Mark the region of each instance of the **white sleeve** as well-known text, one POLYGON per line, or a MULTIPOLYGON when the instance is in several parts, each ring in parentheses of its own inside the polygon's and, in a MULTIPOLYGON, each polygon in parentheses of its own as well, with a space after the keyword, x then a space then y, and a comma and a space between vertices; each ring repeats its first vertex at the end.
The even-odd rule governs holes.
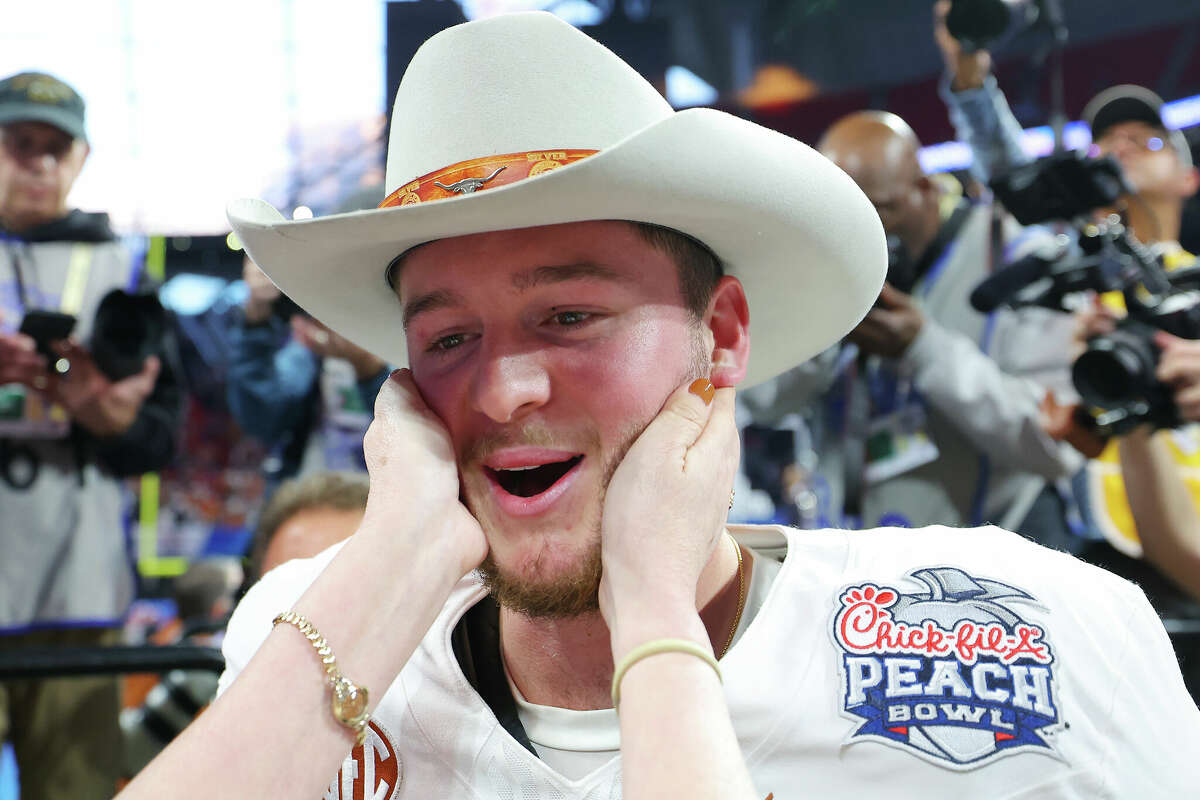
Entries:
POLYGON ((1154 797, 1171 798, 1196 797, 1200 792, 1200 711, 1186 690, 1173 648, 1164 628, 1140 589, 1130 583, 1127 587, 1129 613, 1124 625, 1125 648, 1116 661, 1118 673, 1106 718, 1110 720, 1109 737, 1110 790, 1113 797, 1154 797))
POLYGON ((217 696, 223 693, 242 671, 272 630, 272 621, 277 614, 291 609, 302 594, 341 548, 344 542, 339 542, 312 558, 289 561, 270 571, 251 587, 239 603, 231 616, 222 645, 225 667, 218 683, 217 696))
POLYGON ((927 318, 919 334, 902 358, 914 376, 914 386, 932 406, 957 424, 961 432, 980 450, 1007 466, 1036 473, 1050 480, 1074 474, 1082 464, 1082 457, 1067 446, 1051 438, 1042 426, 1040 405, 1045 392, 1038 383, 1028 378, 1008 374, 970 339, 927 318))

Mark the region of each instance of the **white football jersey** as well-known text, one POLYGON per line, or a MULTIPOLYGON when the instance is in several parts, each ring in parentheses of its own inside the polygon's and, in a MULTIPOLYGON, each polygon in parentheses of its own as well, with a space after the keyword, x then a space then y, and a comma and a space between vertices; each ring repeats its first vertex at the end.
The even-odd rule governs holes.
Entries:
MULTIPOLYGON (((1121 578, 997 528, 847 531, 809 531, 749 526, 730 528, 739 541, 762 552, 786 554, 782 568, 756 617, 721 662, 726 698, 749 772, 763 797, 841 797, 883 792, 890 798, 1172 798, 1193 796, 1200 784, 1200 712, 1185 690, 1167 634, 1139 589, 1121 578)), ((365 747, 356 747, 324 792, 327 800, 461 798, 520 800, 616 800, 621 797, 619 756, 575 781, 558 774, 514 740, 468 683, 452 651, 451 632, 464 613, 485 594, 471 575, 457 586, 424 641, 378 704, 365 747)), ((227 663, 222 689, 234 679, 269 632, 274 615, 289 608, 335 553, 335 547, 313 559, 291 562, 271 572, 246 595, 230 622, 224 646, 227 663)))

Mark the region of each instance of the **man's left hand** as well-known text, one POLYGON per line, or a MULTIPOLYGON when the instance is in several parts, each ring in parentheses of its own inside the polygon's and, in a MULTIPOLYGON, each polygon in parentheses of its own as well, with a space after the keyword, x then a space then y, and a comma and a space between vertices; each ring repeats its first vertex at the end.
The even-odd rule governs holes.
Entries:
POLYGON ((629 625, 639 626, 647 609, 664 618, 669 609, 694 614, 698 580, 722 535, 738 461, 739 441, 734 411, 734 389, 714 389, 707 380, 676 390, 626 453, 609 483, 602 515, 602 577, 600 587, 600 607, 616 640, 629 625))
POLYGON ((74 341, 59 343, 56 348, 60 355, 69 360, 71 366, 68 374, 54 377, 46 392, 52 400, 62 405, 73 421, 95 436, 108 437, 122 434, 133 424, 145 400, 153 390, 161 368, 160 360, 153 355, 146 359, 140 372, 118 381, 112 381, 101 372, 86 349, 74 341))
POLYGON ((1200 422, 1200 340, 1186 340, 1159 331, 1155 336, 1155 342, 1162 351, 1156 373, 1158 380, 1171 386, 1174 390, 1173 399, 1183 420, 1189 422, 1200 422))
POLYGON ((870 310, 864 320, 846 337, 864 352, 890 358, 899 358, 905 353, 924 325, 924 316, 912 297, 885 283, 876 307, 870 310))
POLYGON ((296 315, 291 318, 291 327, 295 339, 319 357, 330 357, 343 359, 353 366, 358 380, 365 380, 374 376, 384 369, 385 363, 369 352, 359 347, 318 321, 302 315, 296 315))

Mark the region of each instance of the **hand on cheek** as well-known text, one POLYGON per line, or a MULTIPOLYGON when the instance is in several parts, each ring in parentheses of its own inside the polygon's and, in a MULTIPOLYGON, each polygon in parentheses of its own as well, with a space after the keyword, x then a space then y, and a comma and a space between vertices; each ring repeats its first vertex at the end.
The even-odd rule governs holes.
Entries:
POLYGON ((610 481, 603 511, 601 609, 611 626, 622 604, 652 606, 660 602, 694 604, 698 579, 722 534, 739 453, 738 431, 734 420, 734 390, 717 387, 704 380, 678 388, 628 451, 610 481))
POLYGON ((426 404, 408 369, 401 369, 393 373, 380 389, 375 406, 375 417, 364 439, 364 453, 371 484, 363 527, 376 527, 400 546, 423 539, 430 545, 445 545, 461 576, 476 567, 487 553, 487 544, 479 525, 460 501, 460 483, 452 443, 446 427, 426 404))

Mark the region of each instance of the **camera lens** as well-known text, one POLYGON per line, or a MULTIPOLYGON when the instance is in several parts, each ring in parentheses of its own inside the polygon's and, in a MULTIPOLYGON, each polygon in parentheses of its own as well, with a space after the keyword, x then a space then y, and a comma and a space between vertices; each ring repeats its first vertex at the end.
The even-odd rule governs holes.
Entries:
POLYGON ((1072 368, 1073 381, 1082 398, 1090 405, 1108 409, 1114 408, 1144 397, 1155 388, 1155 353, 1150 343, 1129 332, 1118 330, 1111 334, 1093 339, 1084 353, 1077 359, 1072 368))

